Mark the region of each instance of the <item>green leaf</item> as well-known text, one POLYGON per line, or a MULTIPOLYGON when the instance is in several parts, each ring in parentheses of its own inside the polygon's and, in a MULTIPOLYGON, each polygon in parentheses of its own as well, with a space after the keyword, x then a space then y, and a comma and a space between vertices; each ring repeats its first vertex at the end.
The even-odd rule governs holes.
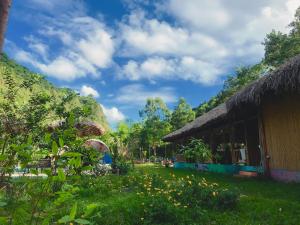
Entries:
POLYGON ((8 219, 9 218, 4 217, 0 217, 0 224, 4 225, 7 224, 9 223, 7 223, 8 219))
POLYGON ((55 155, 57 155, 58 151, 58 146, 56 142, 54 140, 52 143, 52 153, 55 155))
POLYGON ((65 223, 73 221, 72 220, 69 215, 67 215, 58 220, 58 223, 62 224, 65 223))
POLYGON ((49 225, 50 221, 50 218, 47 218, 43 220, 42 225, 49 225))
POLYGON ((49 133, 48 132, 45 136, 45 140, 48 144, 51 140, 51 134, 49 133))
POLYGON ((32 138, 31 134, 28 138, 27 143, 28 145, 32 145, 32 138))
POLYGON ((64 141, 60 136, 59 138, 59 145, 61 148, 64 147, 64 141))
POLYGON ((88 224, 92 224, 87 220, 83 219, 79 218, 80 219, 76 219, 75 222, 79 224, 85 225, 88 224))
POLYGON ((79 157, 83 155, 81 153, 73 152, 67 152, 65 153, 61 156, 68 157, 79 157))
POLYGON ((36 169, 30 169, 30 173, 35 174, 33 175, 38 175, 38 170, 36 169))
POLYGON ((76 215, 77 209, 77 201, 73 206, 70 212, 70 215, 69 216, 71 220, 74 220, 76 215))
POLYGON ((0 207, 3 207, 7 205, 7 203, 5 202, 0 202, 0 207))
POLYGON ((92 213, 93 215, 93 212, 97 209, 98 205, 98 204, 93 203, 88 205, 87 206, 85 210, 84 217, 87 217, 91 215, 92 213))
POLYGON ((88 171, 93 169, 93 166, 85 166, 80 169, 83 171, 88 171))
POLYGON ((59 181, 65 181, 66 180, 66 176, 62 168, 59 168, 58 171, 58 177, 59 181))

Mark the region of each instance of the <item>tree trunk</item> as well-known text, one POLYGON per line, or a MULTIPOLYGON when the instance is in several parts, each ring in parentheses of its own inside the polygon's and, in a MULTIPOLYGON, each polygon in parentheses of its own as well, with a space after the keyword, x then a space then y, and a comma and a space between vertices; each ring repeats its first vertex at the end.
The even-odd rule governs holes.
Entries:
POLYGON ((7 23, 8 19, 8 15, 9 9, 11 5, 11 0, 1 0, 0 3, 0 53, 2 53, 3 43, 4 43, 4 39, 6 28, 7 23))

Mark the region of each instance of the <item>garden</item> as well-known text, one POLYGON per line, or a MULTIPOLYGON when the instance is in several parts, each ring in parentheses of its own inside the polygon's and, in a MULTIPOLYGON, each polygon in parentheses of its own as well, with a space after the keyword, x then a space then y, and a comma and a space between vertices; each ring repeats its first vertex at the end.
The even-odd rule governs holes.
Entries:
POLYGON ((156 164, 146 164, 137 166, 126 175, 108 175, 96 178, 91 176, 67 177, 60 173, 49 180, 37 178, 27 179, 24 183, 24 178, 16 179, 11 183, 11 190, 16 190, 10 195, 1 195, 0 205, 1 224, 106 224, 110 225, 129 224, 268 224, 298 224, 299 220, 300 201, 299 184, 285 184, 272 181, 238 178, 223 175, 185 170, 177 170, 162 167, 156 164))

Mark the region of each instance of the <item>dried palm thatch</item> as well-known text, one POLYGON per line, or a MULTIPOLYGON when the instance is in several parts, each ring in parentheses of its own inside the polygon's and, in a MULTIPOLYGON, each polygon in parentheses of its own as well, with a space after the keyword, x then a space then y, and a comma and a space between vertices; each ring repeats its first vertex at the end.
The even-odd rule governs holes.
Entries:
POLYGON ((247 104, 259 105, 264 97, 268 95, 276 96, 285 93, 300 93, 300 55, 297 56, 288 61, 276 70, 265 76, 255 81, 238 92, 232 97, 226 103, 229 110, 231 110, 242 105, 247 104))
POLYGON ((100 136, 104 134, 105 132, 104 128, 97 123, 89 121, 85 122, 80 122, 76 124, 75 123, 75 128, 76 128, 78 132, 77 131, 78 136, 82 137, 87 136, 100 136))
MULTIPOLYGON (((100 136, 104 134, 105 132, 104 128, 100 125, 97 123, 90 121, 84 121, 76 123, 74 127, 75 127, 77 131, 77 135, 81 137, 88 136, 100 136)), ((65 121, 57 121, 48 126, 48 131, 52 132, 56 129, 65 125, 65 121)))
POLYGON ((103 153, 108 152, 109 152, 109 148, 103 141, 96 139, 91 139, 87 140, 84 144, 86 146, 97 150, 103 153))
POLYGON ((224 118, 227 114, 228 110, 226 104, 223 103, 206 113, 199 117, 198 117, 193 121, 187 124, 183 127, 167 135, 162 139, 165 141, 170 141, 191 133, 216 121, 217 120, 224 118))

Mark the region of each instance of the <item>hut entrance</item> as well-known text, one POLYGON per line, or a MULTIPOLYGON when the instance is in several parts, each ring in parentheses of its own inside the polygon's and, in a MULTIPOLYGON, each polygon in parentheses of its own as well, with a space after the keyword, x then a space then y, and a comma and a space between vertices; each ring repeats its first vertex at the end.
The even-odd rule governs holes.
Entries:
POLYGON ((245 126, 246 126, 246 130, 245 132, 247 148, 248 156, 249 159, 248 160, 249 165, 254 166, 259 166, 261 161, 261 154, 259 146, 259 135, 258 120, 257 118, 253 118, 253 119, 246 121, 245 126))
POLYGON ((261 156, 259 145, 259 137, 258 120, 256 117, 246 121, 241 121, 235 124, 234 125, 234 136, 232 141, 233 149, 232 159, 233 163, 248 164, 246 165, 255 166, 260 166, 261 156))

